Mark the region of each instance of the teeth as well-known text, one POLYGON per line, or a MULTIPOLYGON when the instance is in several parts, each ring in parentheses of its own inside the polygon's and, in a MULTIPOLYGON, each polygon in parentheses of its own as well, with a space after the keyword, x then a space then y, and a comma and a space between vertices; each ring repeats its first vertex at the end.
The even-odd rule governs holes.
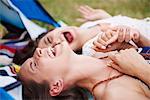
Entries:
POLYGON ((54 48, 48 47, 48 52, 52 52, 52 53, 55 57, 55 52, 54 48))
POLYGON ((48 51, 51 52, 51 47, 48 47, 48 51))
POLYGON ((51 48, 51 51, 54 52, 55 52, 54 48, 51 48))

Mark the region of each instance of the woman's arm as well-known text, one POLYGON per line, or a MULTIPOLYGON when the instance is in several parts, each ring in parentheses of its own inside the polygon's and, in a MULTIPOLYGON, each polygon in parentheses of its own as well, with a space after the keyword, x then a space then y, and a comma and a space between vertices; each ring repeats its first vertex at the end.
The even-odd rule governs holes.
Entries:
POLYGON ((139 47, 150 46, 150 38, 148 37, 143 36, 137 29, 134 29, 127 26, 122 25, 118 25, 120 26, 113 27, 105 32, 99 36, 97 40, 95 40, 96 44, 93 44, 97 47, 101 49, 105 49, 107 46, 112 44, 112 43, 117 41, 121 43, 121 42, 125 42, 127 43, 131 40, 139 47))
POLYGON ((137 47, 141 47, 150 46, 150 37, 146 37, 142 35, 140 35, 139 40, 138 42, 134 42, 139 46, 137 47))
POLYGON ((95 9, 87 5, 83 6, 81 6, 77 9, 80 13, 82 18, 78 18, 77 21, 84 22, 98 20, 104 19, 112 17, 109 13, 102 9, 95 9))
POLYGON ((109 57, 110 59, 114 61, 114 62, 109 63, 110 66, 118 70, 119 71, 124 73, 130 75, 134 76, 142 80, 143 81, 150 87, 150 64, 148 64, 144 58, 134 49, 128 49, 124 50, 119 51, 121 52, 110 54, 109 57))

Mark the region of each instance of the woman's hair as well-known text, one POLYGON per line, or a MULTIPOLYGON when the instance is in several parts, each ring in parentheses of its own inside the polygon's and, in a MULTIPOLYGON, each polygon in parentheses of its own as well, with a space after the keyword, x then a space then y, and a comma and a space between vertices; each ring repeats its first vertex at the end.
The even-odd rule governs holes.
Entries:
MULTIPOLYGON (((37 37, 35 41, 31 40, 30 41, 27 46, 25 46, 23 50, 17 50, 15 54, 13 59, 13 63, 18 64, 16 65, 21 65, 29 58, 33 56, 34 52, 38 46, 39 42, 41 39, 42 38, 48 33, 53 30, 50 30, 50 31, 42 33, 42 34, 37 37)), ((76 54, 81 54, 82 52, 81 51, 83 50, 79 50, 74 52, 78 53, 76 54)))
MULTIPOLYGON (((64 92, 60 94, 60 96, 53 97, 49 95, 48 89, 49 89, 48 85, 46 83, 40 84, 37 83, 33 81, 29 80, 27 83, 27 85, 23 80, 23 76, 22 78, 20 74, 18 74, 18 77, 21 82, 23 85, 23 99, 28 100, 87 100, 87 97, 81 88, 77 87, 72 88, 66 91, 62 91, 64 92)), ((13 60, 14 63, 20 65, 24 63, 27 59, 33 56, 35 50, 38 46, 38 44, 41 38, 47 34, 49 32, 46 32, 42 34, 38 36, 38 37, 35 41, 31 40, 27 46, 22 50, 20 51, 16 51, 16 53, 13 60)))
POLYGON ((68 90, 62 92, 59 96, 55 96, 55 97, 50 96, 49 91, 49 86, 47 82, 39 83, 36 82, 32 80, 25 81, 21 74, 19 72, 18 74, 18 78, 21 82, 23 85, 23 99, 26 100, 88 100, 87 96, 86 95, 81 88, 77 87, 74 87, 68 90))
POLYGON ((29 58, 33 56, 35 50, 38 46, 40 39, 45 36, 48 32, 44 32, 46 33, 42 33, 42 34, 38 36, 38 39, 37 37, 35 41, 31 40, 29 41, 28 45, 25 46, 23 50, 17 50, 15 54, 13 59, 13 63, 18 64, 16 65, 21 65, 29 58))

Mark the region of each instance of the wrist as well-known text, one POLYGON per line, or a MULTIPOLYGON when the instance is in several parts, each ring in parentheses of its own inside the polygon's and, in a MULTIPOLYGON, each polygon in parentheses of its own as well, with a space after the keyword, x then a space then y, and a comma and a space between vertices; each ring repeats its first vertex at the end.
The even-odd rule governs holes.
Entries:
POLYGON ((146 62, 141 65, 138 65, 138 69, 137 67, 135 70, 134 76, 139 77, 137 78, 143 79, 143 77, 146 77, 150 75, 150 65, 145 61, 146 62))
POLYGON ((141 47, 150 46, 150 39, 149 39, 142 35, 140 35, 139 41, 135 42, 139 47, 141 47))

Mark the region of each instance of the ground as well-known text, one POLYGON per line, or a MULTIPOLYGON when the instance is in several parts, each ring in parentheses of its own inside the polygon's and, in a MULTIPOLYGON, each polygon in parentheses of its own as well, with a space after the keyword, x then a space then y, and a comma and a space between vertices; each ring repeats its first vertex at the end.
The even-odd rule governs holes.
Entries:
POLYGON ((41 3, 52 16, 57 20, 62 20, 69 25, 77 25, 77 26, 81 24, 82 23, 77 22, 75 19, 79 17, 79 12, 77 12, 76 8, 81 5, 85 5, 85 4, 89 5, 94 8, 100 8, 105 10, 111 14, 112 15, 116 15, 120 14, 136 18, 141 18, 150 17, 150 0, 39 0, 41 3))

